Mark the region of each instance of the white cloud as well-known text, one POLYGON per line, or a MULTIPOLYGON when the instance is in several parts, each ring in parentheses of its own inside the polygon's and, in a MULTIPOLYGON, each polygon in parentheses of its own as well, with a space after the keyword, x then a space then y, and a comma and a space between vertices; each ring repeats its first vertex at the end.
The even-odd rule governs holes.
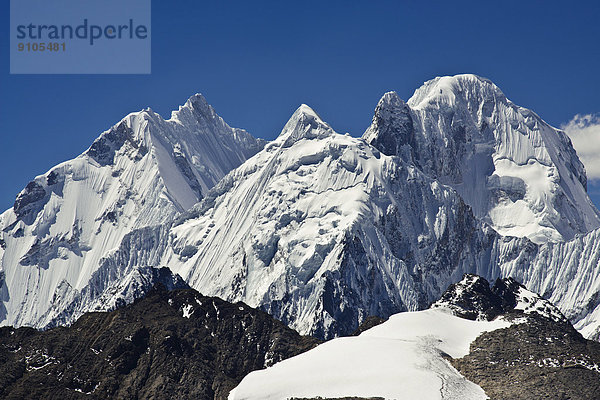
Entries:
POLYGON ((586 169, 588 179, 593 180, 600 180, 600 116, 588 114, 586 115, 580 115, 578 114, 569 122, 561 127, 569 136, 578 155, 586 169))

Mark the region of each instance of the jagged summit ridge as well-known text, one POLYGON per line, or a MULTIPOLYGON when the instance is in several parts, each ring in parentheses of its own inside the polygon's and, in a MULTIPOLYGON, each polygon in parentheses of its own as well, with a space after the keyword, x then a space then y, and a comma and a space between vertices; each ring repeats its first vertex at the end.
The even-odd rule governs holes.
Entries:
MULTIPOLYGON (((592 281, 579 286, 572 294, 561 297, 563 288, 556 276, 561 276, 562 262, 569 257, 547 245, 539 246, 524 238, 502 237, 462 198, 462 192, 438 178, 428 166, 438 165, 424 163, 421 153, 424 137, 414 110, 392 93, 387 93, 377 107, 369 141, 337 134, 312 110, 302 107, 295 112, 277 139, 229 174, 204 196, 201 202, 161 231, 140 233, 139 242, 156 241, 157 245, 146 249, 126 248, 112 264, 117 268, 130 268, 136 264, 159 266, 167 265, 201 292, 261 307, 302 332, 328 337, 350 333, 369 315, 388 316, 398 311, 424 309, 465 272, 473 272, 492 280, 500 276, 514 276, 559 304, 562 310, 583 307, 597 287, 592 281), (398 126, 413 127, 405 141, 398 126), (392 138, 387 149, 372 140, 392 138), (558 267, 544 268, 554 256, 558 267)), ((576 273, 583 276, 592 265, 576 273)), ((585 321, 586 326, 594 326, 592 321, 585 321)))
MULTIPOLYGON (((400 310, 425 308, 453 276, 461 276, 471 264, 483 267, 481 252, 487 252, 493 232, 479 224, 457 194, 398 158, 386 156, 363 140, 336 133, 314 113, 301 109, 294 114, 278 139, 225 177, 199 204, 176 220, 162 241, 168 244, 158 263, 167 265, 198 290, 230 300, 242 300, 254 306, 259 306, 302 332, 327 337, 351 333, 369 315, 389 315, 400 310), (443 239, 445 246, 437 245, 443 239)), ((142 254, 139 262, 151 262, 142 254)))
MULTIPOLYGON (((122 287, 118 281, 134 275, 136 268, 167 266, 204 293, 259 306, 303 332, 328 337, 350 333, 369 315, 388 316, 398 311, 424 309, 465 272, 477 273, 492 281, 499 277, 514 276, 556 303, 578 327, 595 336, 598 325, 598 282, 586 277, 595 276, 598 230, 583 234, 594 222, 595 211, 585 193, 584 172, 567 140, 532 113, 513 104, 490 89, 490 95, 477 95, 477 86, 491 85, 471 78, 451 78, 463 87, 460 91, 451 85, 453 103, 436 101, 417 111, 392 92, 383 96, 364 140, 338 134, 308 106, 301 106, 289 120, 279 137, 219 180, 219 169, 251 149, 241 131, 229 127, 196 95, 168 121, 149 111, 133 116, 107 136, 106 150, 75 159, 80 167, 74 175, 47 174, 29 186, 16 203, 20 218, 14 210, 3 215, 2 251, 21 265, 0 277, 6 315, 29 316, 42 325, 52 320, 64 321, 104 298, 105 289, 122 287), (87 195, 75 213, 86 218, 76 222, 61 204, 70 191, 87 195), (106 237, 110 252, 94 253, 95 242, 87 240, 99 229, 106 237), (23 294, 45 288, 38 297, 20 294, 24 307, 12 302, 18 282, 28 282, 23 294), (96 187, 64 189, 61 182, 88 182, 96 187), (36 303, 60 297, 54 308, 41 312, 36 303), (102 192, 114 207, 108 209, 93 195, 102 192), (53 210, 60 210, 60 225, 52 222, 53 210), (28 242, 15 252, 20 235, 28 242), (234 140, 236 151, 228 154, 229 140, 234 140), (148 170, 156 180, 145 181, 148 170), (199 200, 189 211, 178 212, 199 200), (106 194, 112 190, 120 195, 116 198, 106 194), (571 241, 563 242, 566 237, 578 234, 571 241), (160 221, 149 228, 148 221, 160 221), (516 162, 527 156, 527 163, 516 162)), ((17 325, 27 320, 21 317, 13 319, 17 325)))

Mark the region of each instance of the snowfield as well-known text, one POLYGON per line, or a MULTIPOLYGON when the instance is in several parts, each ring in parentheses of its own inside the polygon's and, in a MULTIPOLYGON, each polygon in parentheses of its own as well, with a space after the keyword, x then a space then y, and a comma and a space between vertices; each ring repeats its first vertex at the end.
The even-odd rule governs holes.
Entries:
POLYGON ((310 351, 280 362, 266 369, 249 373, 229 395, 229 400, 273 399, 278 400, 294 397, 313 398, 319 396, 327 398, 337 398, 345 396, 372 397, 382 397, 386 399, 413 399, 430 400, 445 399, 464 400, 487 399, 483 389, 462 376, 444 357, 460 358, 468 354, 470 343, 483 332, 509 327, 510 323, 500 318, 493 321, 473 321, 460 318, 443 309, 395 314, 382 324, 363 332, 360 336, 338 338, 327 342, 310 351))

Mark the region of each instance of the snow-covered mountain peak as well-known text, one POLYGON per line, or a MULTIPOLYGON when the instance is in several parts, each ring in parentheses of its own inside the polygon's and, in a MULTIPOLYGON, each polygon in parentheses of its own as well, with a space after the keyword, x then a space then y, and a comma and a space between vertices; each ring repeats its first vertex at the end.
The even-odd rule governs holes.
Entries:
MULTIPOLYGON (((59 314, 68 299, 76 297, 88 284, 105 256, 119 246, 124 237, 133 230, 167 222, 199 201, 223 176, 262 149, 264 141, 254 138, 242 129, 230 128, 201 95, 193 95, 168 121, 150 109, 132 113, 101 134, 83 154, 56 166, 46 173, 33 179, 17 197, 14 206, 0 216, 0 292, 10 295, 0 297, 0 324, 44 326, 53 315, 47 313, 51 298, 57 299, 51 307, 59 314)), ((88 291, 96 293, 95 287, 88 291)))
POLYGON ((379 109, 387 108, 388 107, 397 107, 401 106, 405 103, 404 102, 395 91, 390 91, 385 93, 379 101, 377 107, 379 109))
POLYGON ((190 96, 190 97, 186 102, 184 106, 189 107, 195 109, 208 109, 208 108, 212 109, 212 107, 207 101, 205 97, 200 93, 195 93, 194 95, 190 96))
POLYGON ((128 115, 108 130, 103 132, 80 157, 87 157, 101 167, 115 164, 115 156, 125 153, 133 159, 137 157, 142 157, 148 150, 150 143, 149 137, 145 135, 146 128, 148 121, 154 118, 161 118, 151 110, 143 110, 128 115))
POLYGON ((292 145, 296 142, 302 139, 315 139, 327 137, 335 133, 331 127, 325 122, 321 118, 309 105, 302 104, 295 111, 286 124, 278 137, 272 144, 284 147, 288 147, 292 145))
MULTIPOLYGON (((325 337, 350 333, 369 315, 389 315, 400 310, 423 307, 433 300, 416 287, 443 268, 445 276, 465 272, 460 257, 448 256, 448 251, 464 254, 461 249, 482 238, 471 212, 454 191, 430 178, 413 166, 396 157, 387 156, 358 138, 337 134, 310 109, 301 107, 288 122, 281 137, 229 174, 192 210, 177 221, 168 234, 169 246, 161 260, 196 289, 231 300, 242 300, 253 306, 261 306, 278 318, 303 332, 325 337), (437 246, 438 240, 444 240, 445 246, 437 246), (406 283, 411 288, 395 286, 406 283)), ((439 282, 425 282, 437 298, 439 282)), ((469 250, 467 265, 477 262, 469 250)))
POLYGON ((390 93, 385 94, 377 106, 372 124, 362 137, 385 154, 402 157, 439 182, 453 187, 473 210, 474 214, 488 223, 501 235, 526 237, 537 243, 553 242, 572 239, 576 234, 585 233, 600 227, 600 214, 587 195, 585 170, 565 133, 550 126, 533 112, 509 101, 499 88, 489 80, 472 75, 459 75, 447 77, 439 77, 427 82, 405 103, 390 93))
POLYGON ((506 101, 507 99, 500 89, 491 81, 473 74, 461 74, 461 75, 437 77, 424 83, 407 102, 411 108, 416 110, 425 108, 429 106, 438 107, 443 105, 450 106, 454 106, 459 103, 468 103, 474 101, 488 100, 489 101, 506 101))
POLYGON ((176 115, 184 109, 188 109, 188 110, 201 112, 202 111, 209 111, 214 112, 214 110, 210 104, 206 100, 204 96, 200 93, 196 93, 190 97, 184 104, 185 105, 180 106, 178 110, 172 112, 172 116, 176 115))
POLYGON ((196 93, 189 98, 182 106, 179 106, 178 110, 172 112, 169 121, 181 124, 198 124, 204 126, 223 126, 232 129, 216 112, 214 108, 210 105, 202 94, 196 93))

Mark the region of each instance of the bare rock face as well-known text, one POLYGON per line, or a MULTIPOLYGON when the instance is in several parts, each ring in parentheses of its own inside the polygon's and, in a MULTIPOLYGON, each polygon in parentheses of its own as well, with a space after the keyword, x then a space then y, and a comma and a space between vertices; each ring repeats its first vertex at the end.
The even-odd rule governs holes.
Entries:
POLYGON ((490 320, 499 316, 515 322, 509 327, 483 333, 471 343, 469 354, 461 359, 448 359, 456 369, 469 380, 482 387, 491 399, 593 399, 600 393, 600 343, 584 339, 554 305, 527 289, 512 278, 498 279, 491 288, 486 280, 476 275, 466 274, 461 281, 452 285, 431 308, 448 308, 452 313, 463 318, 475 320, 490 320))
POLYGON ((553 321, 536 313, 527 316, 527 323, 519 323, 507 328, 485 333, 476 339, 471 345, 471 352, 464 358, 451 361, 453 365, 468 379, 481 386, 492 399, 594 399, 600 392, 600 343, 584 339, 569 323, 562 323, 553 321))
POLYGON ((0 397, 7 399, 73 399, 77 398, 162 399, 180 398, 201 399, 225 399, 228 393, 246 374, 307 350, 320 343, 315 338, 301 336, 267 314, 240 303, 232 304, 217 298, 204 296, 192 289, 169 291, 157 285, 147 296, 133 304, 109 313, 87 313, 70 327, 39 331, 29 328, 4 327, 0 329, 0 397))
POLYGON ((462 280, 449 286, 447 290, 443 293, 439 300, 433 303, 430 308, 445 308, 450 309, 452 313, 462 318, 473 320, 492 320, 500 315, 528 315, 536 314, 555 322, 571 326, 567 319, 556 306, 536 293, 530 291, 523 285, 512 278, 497 279, 491 288, 488 281, 482 277, 474 274, 464 274, 462 280))
POLYGON ((40 211, 36 209, 41 201, 46 196, 46 192, 42 186, 34 181, 31 181, 16 198, 13 208, 15 214, 18 218, 31 220, 31 215, 35 214, 40 211))

